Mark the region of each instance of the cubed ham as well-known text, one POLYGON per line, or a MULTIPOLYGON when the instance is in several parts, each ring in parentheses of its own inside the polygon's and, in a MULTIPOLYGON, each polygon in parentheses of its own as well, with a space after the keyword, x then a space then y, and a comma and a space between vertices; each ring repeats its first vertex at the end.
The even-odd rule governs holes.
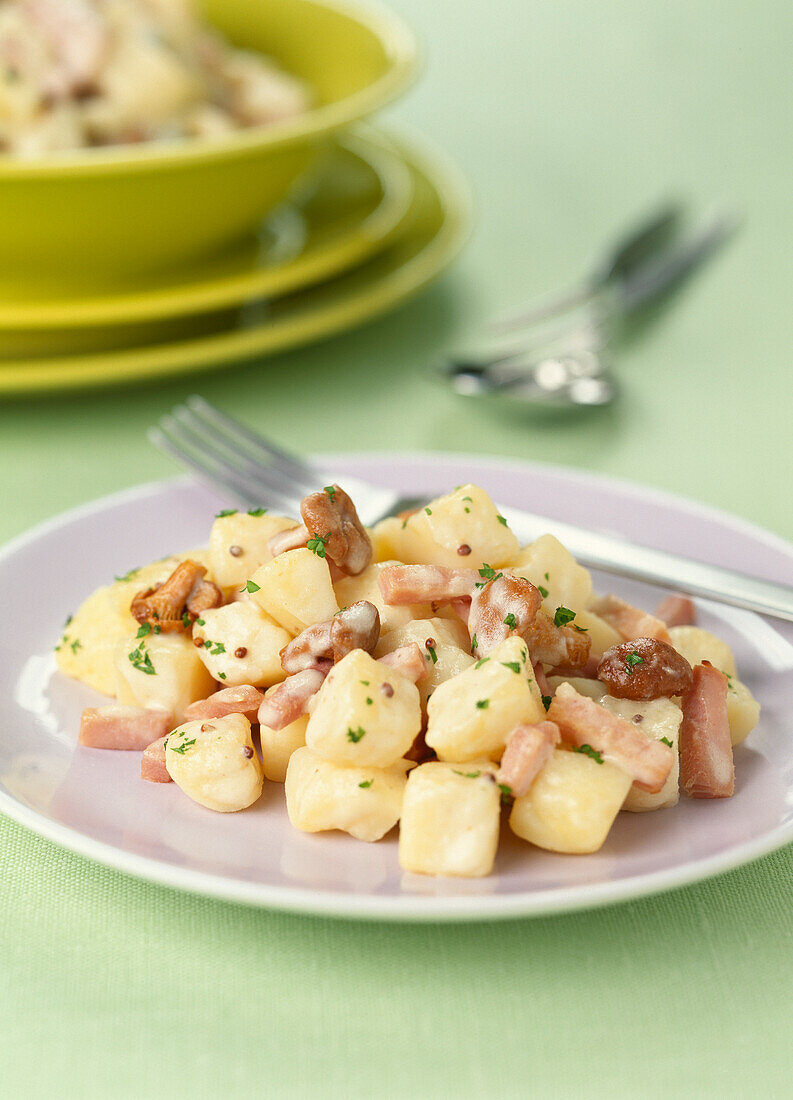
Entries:
POLYGON ((476 570, 460 570, 431 565, 397 565, 384 568, 377 579, 385 603, 392 606, 399 606, 429 602, 440 604, 471 596, 480 577, 476 570))
POLYGON ((587 632, 568 625, 557 627, 552 617, 541 607, 523 634, 533 661, 550 665, 561 674, 571 674, 585 667, 589 658, 591 644, 591 640, 587 632))
POLYGON ((94 748, 134 751, 142 751, 155 740, 168 733, 173 726, 173 715, 165 710, 113 704, 95 708, 87 708, 82 713, 78 740, 81 745, 94 748))
POLYGON ((537 775, 551 756, 560 739, 560 730, 552 721, 544 721, 536 724, 523 724, 516 727, 509 735, 496 780, 504 788, 508 788, 508 793, 517 798, 526 794, 537 775))
POLYGON ((680 594, 671 594, 663 599, 655 610, 655 617, 665 623, 668 628, 680 626, 693 625, 696 621, 696 606, 691 598, 680 594))
POLYGON ((683 719, 680 728, 680 774, 682 787, 691 798, 730 798, 734 792, 734 763, 727 708, 728 678, 709 663, 694 666, 692 685, 682 698, 683 719))
POLYGON ((558 725, 563 740, 577 748, 587 745, 601 754, 604 760, 615 764, 629 774, 640 789, 654 794, 661 790, 674 764, 675 756, 673 749, 661 742, 647 736, 626 720, 612 714, 594 701, 579 694, 571 685, 563 683, 558 686, 548 712, 548 719, 558 725))
POLYGON ((381 663, 397 671, 415 683, 426 673, 427 669, 425 658, 417 643, 413 642, 396 649, 380 658, 381 663))
POLYGON ((264 697, 264 693, 252 685, 240 685, 224 688, 205 699, 192 702, 184 711, 184 721, 218 718, 237 713, 243 714, 250 720, 255 720, 258 709, 264 697))
POLYGON ((306 669, 291 676, 266 692, 258 710, 258 721, 274 730, 281 730, 308 712, 308 704, 322 685, 328 673, 333 666, 333 661, 322 662, 322 667, 306 669))
POLYGON ((166 766, 165 744, 168 739, 164 736, 159 738, 144 749, 141 760, 141 778, 146 781, 158 783, 167 783, 172 781, 166 766))
POLYGON ((615 595, 611 594, 598 599, 590 606, 590 610, 610 624, 626 642, 641 637, 651 637, 667 643, 671 642, 666 623, 659 618, 629 604, 615 595))

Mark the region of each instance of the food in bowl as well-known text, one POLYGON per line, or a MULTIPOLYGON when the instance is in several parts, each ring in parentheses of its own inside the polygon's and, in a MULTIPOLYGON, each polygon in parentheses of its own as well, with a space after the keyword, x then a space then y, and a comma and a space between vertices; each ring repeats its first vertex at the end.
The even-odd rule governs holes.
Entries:
POLYGON ((310 107, 309 88, 259 53, 234 48, 221 35, 198 20, 189 0, 6 0, 0 7, 0 151, 22 157, 34 157, 57 151, 196 136, 212 136, 243 127, 258 126, 295 117, 310 107))
POLYGON ((731 797, 734 784, 733 748, 757 725, 760 707, 739 678, 729 645, 694 623, 696 608, 690 599, 669 596, 652 615, 612 595, 596 597, 589 572, 550 534, 522 548, 484 489, 463 485, 412 513, 365 530, 347 493, 335 483, 303 498, 300 521, 259 509, 218 514, 207 547, 135 570, 91 595, 67 626, 56 652, 60 669, 117 701, 84 711, 77 750, 116 749, 140 752, 143 780, 175 784, 187 797, 214 812, 240 812, 260 800, 265 781, 284 785, 288 818, 302 832, 341 830, 362 841, 376 842, 399 823, 399 860, 405 872, 478 877, 492 872, 505 808, 512 833, 532 846, 560 853, 585 854, 600 849, 619 813, 667 810, 684 794, 701 799, 731 797))

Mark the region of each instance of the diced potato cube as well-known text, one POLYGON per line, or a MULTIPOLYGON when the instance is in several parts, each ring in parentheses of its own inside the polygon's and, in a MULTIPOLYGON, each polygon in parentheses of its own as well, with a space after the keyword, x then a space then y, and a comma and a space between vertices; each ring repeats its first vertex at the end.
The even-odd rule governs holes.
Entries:
POLYGON ((250 723, 244 715, 233 714, 216 719, 191 721, 177 728, 168 736, 165 746, 166 769, 174 782, 192 799, 201 805, 218 812, 234 812, 247 808, 259 798, 262 788, 262 768, 252 744, 250 723))
POLYGON ((707 630, 693 626, 679 626, 670 629, 671 645, 693 666, 706 660, 729 676, 735 677, 737 674, 734 656, 729 645, 707 630))
POLYGON ((500 819, 500 793, 495 780, 495 768, 486 762, 456 764, 432 762, 419 766, 409 776, 403 804, 399 843, 399 862, 404 870, 420 874, 477 877, 488 875, 492 869, 498 843, 500 819))
POLYGON ((584 610, 591 599, 593 590, 591 577, 587 569, 580 565, 559 540, 550 534, 544 534, 532 543, 522 548, 509 566, 510 571, 524 577, 547 594, 543 596, 544 606, 553 614, 558 606, 564 606, 578 613, 584 610))
POLYGON ((371 842, 378 840, 392 829, 400 818, 406 782, 405 774, 409 762, 401 761, 387 768, 344 766, 333 763, 306 747, 299 747, 291 756, 286 774, 285 787, 287 810, 291 824, 303 832, 314 832, 338 829, 348 833, 360 840, 371 842))
POLYGON ((284 553, 259 568, 250 579, 258 588, 252 592, 253 600, 279 624, 295 635, 314 623, 327 620, 338 610, 327 561, 307 548, 298 548, 284 553))
POLYGON ((470 644, 467 630, 460 620, 455 621, 437 618, 413 620, 405 626, 391 631, 381 638, 375 651, 375 656, 380 657, 412 642, 417 643, 425 657, 427 668, 426 673, 417 683, 423 707, 439 684, 455 676, 475 663, 468 650, 470 644))
POLYGON ((509 821, 513 833, 538 847, 556 852, 584 854, 597 851, 602 845, 631 787, 631 777, 615 765, 605 762, 601 764, 583 753, 557 749, 535 780, 527 794, 515 800, 509 821))
POLYGON ((274 730, 265 724, 260 725, 260 739, 265 777, 272 782, 284 783, 289 761, 294 752, 305 745, 305 738, 308 721, 308 716, 302 716, 280 730, 274 730))
POLYGON ((503 567, 519 553, 519 541, 500 516, 495 505, 484 490, 471 484, 460 487, 453 492, 435 499, 408 519, 404 528, 396 539, 400 559, 408 563, 433 564, 454 568, 480 569, 486 562, 495 568, 503 567), (459 546, 470 546, 470 553, 462 557, 459 552, 459 546))
POLYGON ((203 612, 193 628, 194 645, 200 640, 205 644, 195 647, 198 656, 213 677, 227 686, 250 684, 258 686, 270 686, 283 680, 286 675, 281 666, 280 651, 291 641, 291 635, 266 614, 253 601, 240 601, 203 612))
POLYGON ((610 623, 591 611, 584 609, 577 611, 575 624, 581 628, 586 630, 591 640, 590 657, 601 657, 609 648, 622 642, 623 638, 610 623))
POLYGON ((598 680, 572 676, 550 676, 547 681, 554 692, 562 683, 570 684, 579 694, 600 702, 607 693, 605 685, 598 680))
POLYGON ((746 686, 737 677, 730 675, 728 679, 727 708, 732 745, 740 744, 757 725, 760 717, 760 705, 746 686))
POLYGON ((399 557, 398 545, 403 521, 397 517, 387 517, 368 530, 373 549, 373 559, 374 563, 392 561, 399 557))
POLYGON ((667 779, 660 791, 656 793, 645 792, 633 784, 623 805, 624 811, 643 812, 675 806, 679 799, 679 732, 682 719, 682 711, 674 702, 664 697, 648 701, 636 701, 614 698, 607 695, 601 701, 603 706, 612 713, 636 725, 636 729, 657 740, 665 739, 675 751, 675 761, 667 779))
POLYGON ((115 646, 116 693, 120 703, 145 707, 158 707, 168 711, 178 720, 190 703, 205 698, 215 690, 215 681, 202 663, 190 636, 182 633, 157 634, 151 633, 143 638, 131 637, 121 641, 115 646))
POLYGON ((56 648, 56 658, 59 670, 98 691, 111 697, 116 691, 115 651, 117 644, 135 633, 139 625, 130 612, 130 604, 136 594, 165 580, 183 559, 187 557, 206 565, 206 554, 202 551, 192 551, 188 554, 174 555, 140 568, 131 570, 124 578, 111 585, 100 587, 88 597, 66 625, 56 648))
POLYGON ((380 574, 385 568, 401 563, 389 560, 372 564, 358 575, 343 578, 336 582, 335 593, 340 607, 347 607, 361 600, 365 600, 371 603, 378 609, 381 625, 381 635, 405 625, 415 618, 428 618, 433 614, 430 604, 422 604, 403 606, 392 606, 385 604, 378 582, 380 574))
POLYGON ((282 516, 266 514, 258 516, 243 512, 237 512, 216 518, 211 531, 209 545, 210 568, 216 584, 226 589, 242 587, 259 567, 272 559, 268 546, 269 540, 276 534, 296 525, 296 521, 282 516))
POLYGON ((359 649, 352 651, 333 667, 318 694, 307 726, 306 743, 315 753, 335 763, 367 767, 388 767, 405 755, 420 731, 422 722, 418 688, 404 676, 377 661, 364 651, 359 649))
POLYGON ((541 693, 534 677, 525 643, 515 635, 501 643, 488 656, 437 687, 428 702, 427 744, 445 761, 469 761, 483 758, 498 759, 503 751, 508 735, 517 724, 544 721, 545 713, 541 693))

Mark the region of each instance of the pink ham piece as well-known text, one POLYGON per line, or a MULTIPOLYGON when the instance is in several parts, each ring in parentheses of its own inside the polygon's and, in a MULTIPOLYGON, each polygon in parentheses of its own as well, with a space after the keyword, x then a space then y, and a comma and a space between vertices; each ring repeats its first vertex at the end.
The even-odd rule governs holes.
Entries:
POLYGON ((166 767, 165 743, 167 738, 162 736, 144 749, 141 760, 141 778, 146 781, 158 783, 167 783, 172 781, 166 767))
POLYGON ((475 570, 460 570, 431 565, 398 565, 386 567, 380 574, 378 582, 385 603, 391 606, 400 606, 427 602, 440 604, 471 596, 480 577, 475 570))
POLYGON ((506 573, 497 575, 475 591, 472 598, 468 623, 473 655, 479 657, 487 655, 501 642, 514 635, 525 636, 536 616, 542 601, 539 591, 532 583, 521 577, 506 573))
POLYGON ((706 661, 694 667, 692 685, 682 698, 683 717, 680 729, 680 770, 681 786, 691 798, 730 798, 734 792, 734 764, 727 709, 728 678, 706 661))
POLYGON ((626 642, 641 637, 651 637, 667 643, 671 642, 666 623, 659 618, 633 606, 612 594, 600 598, 590 605, 590 610, 610 624, 626 642))
POLYGON ((537 775, 550 758, 560 739, 560 732, 558 726, 549 720, 534 724, 523 724, 518 726, 510 733, 496 778, 498 784, 509 789, 509 793, 517 798, 526 794, 537 775))
POLYGON ((414 642, 398 648, 380 658, 379 662, 393 669, 415 683, 427 672, 427 663, 418 644, 414 642))
POLYGON ((548 719, 558 725, 564 741, 578 748, 585 744, 601 753, 604 760, 615 764, 629 774, 640 789, 652 793, 660 792, 676 760, 674 750, 642 733, 628 721, 611 713, 592 700, 582 696, 569 684, 559 684, 548 712, 548 719))
POLYGON ((173 727, 173 715, 162 709, 151 709, 113 704, 96 708, 87 708, 82 713, 78 740, 81 745, 94 748, 134 751, 142 751, 155 740, 169 732, 173 727))
POLYGON ((320 688, 333 665, 331 661, 321 663, 326 667, 306 669, 291 676, 281 683, 272 688, 265 694, 258 711, 258 722, 274 730, 281 730, 308 712, 308 703, 320 688))
POLYGON ((673 594, 664 598, 655 610, 655 617, 665 623, 668 628, 680 626, 694 625, 696 618, 696 607, 692 599, 681 594, 673 594))
POLYGON ((254 720, 265 694, 253 685, 239 685, 224 688, 205 699, 193 702, 185 709, 183 721, 188 721, 218 718, 233 714, 244 714, 250 721, 254 720))

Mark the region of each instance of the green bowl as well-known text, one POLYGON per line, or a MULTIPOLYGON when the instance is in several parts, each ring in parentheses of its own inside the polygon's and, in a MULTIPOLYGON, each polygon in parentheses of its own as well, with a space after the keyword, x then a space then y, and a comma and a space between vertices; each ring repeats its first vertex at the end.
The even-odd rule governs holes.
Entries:
POLYGON ((0 156, 0 285, 28 285, 38 293, 78 286, 123 286, 124 280, 155 270, 183 267, 250 233, 324 149, 334 132, 365 116, 399 94, 418 67, 415 38, 402 21, 385 9, 324 0, 199 0, 204 17, 235 44, 264 52, 312 87, 316 106, 299 117, 280 123, 236 131, 224 136, 59 153, 34 161, 0 156))

